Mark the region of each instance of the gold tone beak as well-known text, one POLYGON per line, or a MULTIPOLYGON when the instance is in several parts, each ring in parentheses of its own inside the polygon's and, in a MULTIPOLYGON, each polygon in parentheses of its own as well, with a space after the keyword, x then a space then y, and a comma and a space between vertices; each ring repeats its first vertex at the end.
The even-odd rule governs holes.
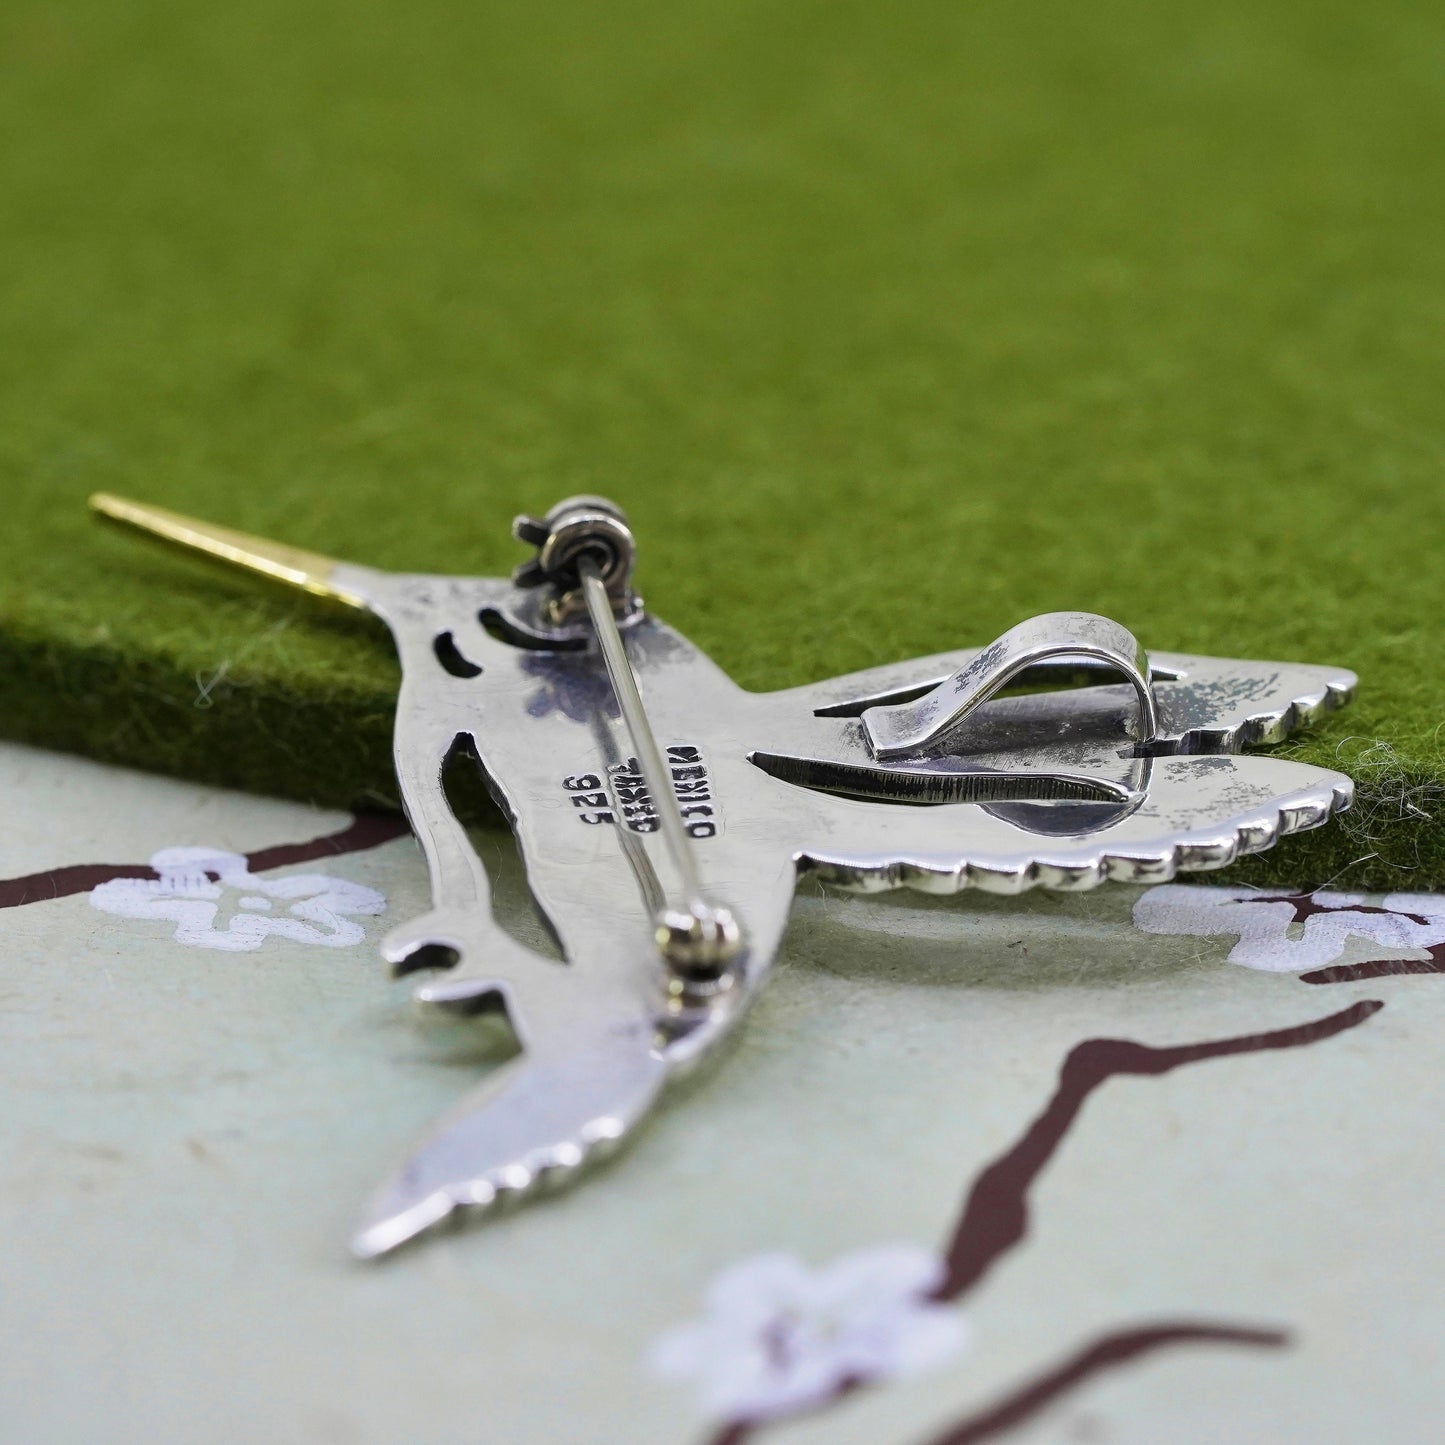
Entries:
POLYGON ((361 610, 368 610, 366 599, 338 585, 332 580, 339 563, 333 558, 193 519, 163 508, 99 492, 90 497, 89 506, 103 518, 152 534, 166 541, 260 575, 284 585, 361 610))

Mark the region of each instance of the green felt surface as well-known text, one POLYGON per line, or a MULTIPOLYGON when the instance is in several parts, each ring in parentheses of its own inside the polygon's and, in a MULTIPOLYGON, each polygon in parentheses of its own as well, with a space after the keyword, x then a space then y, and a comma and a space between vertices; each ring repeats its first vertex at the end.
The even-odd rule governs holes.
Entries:
POLYGON ((1363 856, 1342 883, 1445 884, 1441 751, 1445 505, 1445 23, 1440 6, 1342 3, 848 3, 492 4, 418 0, 10 2, 0 16, 0 727, 13 736, 216 781, 337 802, 388 794, 387 733, 395 667, 378 633, 96 527, 82 503, 102 487, 382 567, 498 573, 518 559, 506 522, 574 490, 605 490, 630 510, 645 552, 640 580, 652 604, 751 687, 777 686, 993 636, 1026 614, 1067 605, 1116 615, 1155 648, 1342 662, 1362 674, 1358 704, 1298 747, 1307 760, 1346 763, 1369 786, 1353 821, 1282 848, 1250 873, 1316 882, 1363 856))

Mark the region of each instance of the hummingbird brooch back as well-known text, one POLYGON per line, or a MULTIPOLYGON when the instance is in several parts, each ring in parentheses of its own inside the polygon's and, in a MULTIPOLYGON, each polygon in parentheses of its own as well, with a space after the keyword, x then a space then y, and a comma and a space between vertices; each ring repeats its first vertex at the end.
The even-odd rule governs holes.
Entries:
POLYGON ((1061 612, 1028 619, 992 642, 773 693, 750 693, 644 606, 632 586, 635 543, 623 513, 602 498, 572 498, 513 529, 536 553, 511 579, 397 574, 337 561, 110 496, 95 497, 97 512, 294 587, 374 613, 388 625, 402 662, 394 745, 398 788, 430 873, 431 909, 388 935, 382 949, 394 971, 432 970, 415 994, 427 1006, 462 1013, 505 1012, 523 1050, 441 1118, 380 1187, 352 1241, 358 1256, 380 1256, 450 1216, 563 1181, 626 1139, 671 1081, 735 1029, 769 973, 800 876, 867 892, 904 887, 935 893, 1087 889, 1109 880, 1148 884, 1228 864, 1347 808, 1353 785, 1343 774, 1273 757, 1245 755, 1348 701, 1357 679, 1341 668, 1145 652, 1122 625, 1091 613, 1061 612), (561 946, 561 962, 524 948, 493 919, 487 873, 444 793, 443 772, 459 748, 470 753, 514 830, 536 906, 561 946))

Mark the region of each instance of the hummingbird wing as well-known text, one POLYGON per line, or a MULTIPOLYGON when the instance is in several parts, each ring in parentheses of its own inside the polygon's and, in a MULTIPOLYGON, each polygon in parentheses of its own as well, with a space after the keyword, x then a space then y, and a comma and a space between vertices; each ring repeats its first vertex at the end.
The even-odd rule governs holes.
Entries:
POLYGON ((1282 836, 1319 826, 1350 805, 1354 784, 1343 774, 1279 758, 1229 754, 1197 757, 1168 756, 1146 760, 1149 774, 1132 800, 1122 807, 1070 799, 1015 797, 934 807, 893 806, 830 796, 815 835, 802 849, 802 866, 824 880, 868 892, 904 887, 940 894, 971 888, 1011 895, 1036 887, 1059 890, 1087 890, 1107 880, 1137 883, 1164 883, 1180 872, 1224 867, 1242 856, 1271 847, 1282 836))
MULTIPOLYGON (((1286 662, 1237 660, 1151 650, 1148 658, 1159 712, 1159 731, 1149 750, 1156 755, 1237 752, 1248 746, 1273 744, 1349 702, 1358 678, 1345 668, 1286 662)), ((978 708, 969 732, 971 753, 1010 752, 1034 748, 1040 740, 1058 740, 1062 720, 1076 736, 1130 738, 1138 704, 1131 687, 1118 685, 1095 660, 1081 658, 1073 666, 1047 665, 1017 679, 1041 684, 1031 695, 995 698, 978 708), (1100 680, 1061 695, 1043 690, 1043 685, 1069 674, 1072 683, 1093 676, 1100 680)), ((879 667, 757 697, 757 714, 767 731, 753 745, 764 751, 808 756, 834 738, 840 721, 856 720, 866 710, 920 697, 973 663, 985 649, 968 648, 879 667)))

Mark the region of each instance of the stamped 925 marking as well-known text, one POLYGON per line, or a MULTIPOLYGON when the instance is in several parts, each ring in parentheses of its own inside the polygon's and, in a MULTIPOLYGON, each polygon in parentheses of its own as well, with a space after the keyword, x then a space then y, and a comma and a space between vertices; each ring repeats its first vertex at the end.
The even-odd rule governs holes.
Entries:
MULTIPOLYGON (((605 780, 595 772, 568 776, 561 781, 581 822, 587 825, 617 824, 619 813, 623 824, 635 833, 657 832, 660 824, 654 803, 635 757, 608 766, 605 780)), ((710 777, 699 747, 678 744, 665 749, 671 785, 689 835, 696 839, 715 837, 721 830, 721 820, 712 794, 710 777)))

